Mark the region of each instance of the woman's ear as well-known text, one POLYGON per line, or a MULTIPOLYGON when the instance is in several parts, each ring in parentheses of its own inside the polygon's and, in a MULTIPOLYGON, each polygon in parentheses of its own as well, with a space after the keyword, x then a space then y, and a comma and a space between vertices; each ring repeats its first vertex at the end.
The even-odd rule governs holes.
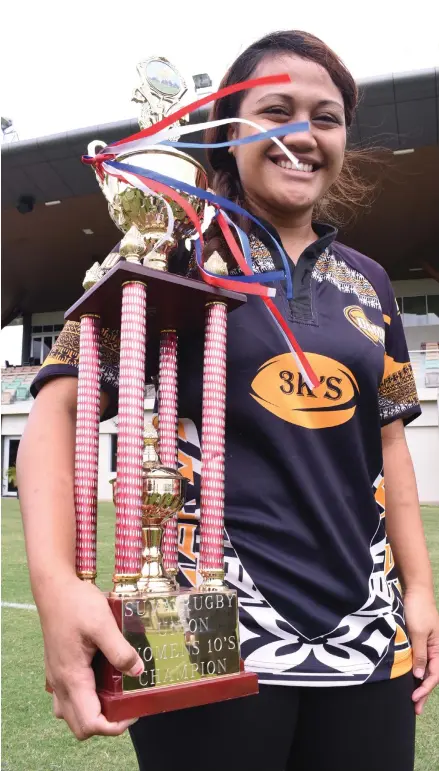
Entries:
MULTIPOLYGON (((231 141, 236 139, 237 138, 237 134, 236 127, 231 126, 228 128, 227 137, 228 141, 231 141)), ((234 155, 235 147, 236 146, 232 146, 228 148, 228 152, 229 154, 234 155)))
POLYGON ((227 133, 227 140, 230 141, 235 140, 237 137, 237 133, 236 126, 229 126, 227 133))

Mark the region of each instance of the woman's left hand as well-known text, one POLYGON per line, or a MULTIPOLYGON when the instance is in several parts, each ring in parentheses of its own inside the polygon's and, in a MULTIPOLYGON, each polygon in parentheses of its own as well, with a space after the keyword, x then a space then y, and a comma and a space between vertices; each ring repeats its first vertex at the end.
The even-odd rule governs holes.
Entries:
POLYGON ((413 652, 413 672, 415 677, 423 682, 414 692, 412 698, 415 704, 415 711, 418 716, 422 713, 425 703, 429 695, 439 682, 439 615, 432 595, 419 590, 408 590, 405 595, 404 600, 405 615, 408 632, 411 640, 413 652))

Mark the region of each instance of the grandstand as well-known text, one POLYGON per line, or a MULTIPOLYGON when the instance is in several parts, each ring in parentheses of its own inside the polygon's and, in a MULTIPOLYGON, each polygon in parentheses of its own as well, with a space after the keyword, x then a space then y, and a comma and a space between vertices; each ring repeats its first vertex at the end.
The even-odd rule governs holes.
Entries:
POLYGON ((8 367, 1 370, 1 401, 2 405, 8 405, 16 402, 27 401, 30 397, 30 386, 39 368, 38 366, 19 366, 15 367, 8 367))

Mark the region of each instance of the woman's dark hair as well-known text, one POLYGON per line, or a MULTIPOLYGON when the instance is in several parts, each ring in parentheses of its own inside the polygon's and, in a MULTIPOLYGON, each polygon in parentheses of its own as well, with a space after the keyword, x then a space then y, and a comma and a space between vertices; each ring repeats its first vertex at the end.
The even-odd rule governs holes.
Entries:
MULTIPOLYGON (((357 87, 352 76, 338 56, 320 39, 309 33, 294 30, 270 33, 252 44, 234 62, 222 80, 220 88, 250 79, 259 64, 266 56, 292 54, 319 64, 327 71, 333 82, 341 92, 344 104, 346 126, 351 125, 357 103, 358 95, 357 87)), ((344 224, 353 214, 357 205, 364 205, 373 186, 359 177, 359 162, 370 156, 366 150, 346 150, 342 171, 324 198, 317 203, 314 210, 314 218, 328 220, 338 225, 344 224)), ((207 150, 207 156, 213 173, 212 186, 215 192, 245 207, 245 199, 234 157, 228 153, 228 148, 214 148, 207 150)), ((241 92, 216 100, 210 116, 211 120, 222 119, 238 115, 240 106, 246 92, 241 92)), ((223 125, 206 131, 206 142, 210 143, 227 141, 228 125, 223 125)), ((247 222, 240 221, 241 226, 248 228, 247 222)))

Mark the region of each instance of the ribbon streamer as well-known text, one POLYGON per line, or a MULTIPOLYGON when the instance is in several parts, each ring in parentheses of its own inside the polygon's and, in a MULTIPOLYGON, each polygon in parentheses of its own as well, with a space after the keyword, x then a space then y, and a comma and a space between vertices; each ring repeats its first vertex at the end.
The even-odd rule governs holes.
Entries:
MULTIPOLYGON (((146 185, 152 187, 151 180, 154 180, 171 188, 176 188, 181 191, 208 201, 217 208, 223 209, 248 218, 268 235, 282 259, 284 266, 288 268, 288 259, 280 244, 268 229, 255 217, 249 212, 238 205, 221 196, 216 195, 202 189, 151 170, 111 160, 107 160, 103 165, 104 172, 111 174, 112 169, 122 173, 127 172, 131 173, 144 180, 146 185)), ((287 298, 291 299, 293 294, 290 270, 286 269, 284 279, 286 282, 287 298)))
POLYGON ((115 148, 120 148, 129 142, 154 135, 208 103, 240 91, 247 90, 258 86, 283 84, 290 83, 292 78, 287 74, 278 74, 249 80, 226 87, 212 94, 210 94, 183 107, 154 124, 143 130, 131 136, 114 143, 108 147, 115 148))
POLYGON ((297 168, 298 161, 278 138, 287 134, 310 130, 307 122, 286 124, 267 131, 258 124, 243 118, 234 118, 212 121, 194 126, 174 127, 177 121, 205 104, 233 93, 263 85, 271 85, 290 82, 290 77, 285 74, 249 80, 223 89, 185 106, 148 128, 106 147, 94 157, 83 156, 83 162, 94 166, 97 174, 102 180, 105 173, 141 190, 147 195, 156 194, 166 206, 168 217, 167 230, 159 245, 172 237, 174 218, 172 210, 166 198, 171 199, 183 209, 193 225, 196 236, 194 240, 197 263, 202 277, 208 284, 236 291, 238 285, 247 294, 259 295, 279 329, 296 361, 297 365, 310 388, 318 386, 319 381, 288 326, 271 298, 275 295, 276 290, 263 284, 281 280, 286 280, 287 299, 291 299, 293 294, 291 276, 287 258, 281 246, 267 228, 245 209, 222 197, 154 171, 114 160, 117 156, 163 145, 188 148, 229 147, 270 139, 280 147, 282 151, 297 168), (225 277, 210 273, 203 265, 203 236, 201 222, 194 208, 180 191, 197 197, 214 206, 220 229, 243 275, 225 277), (267 233, 282 260, 284 271, 276 271, 255 275, 253 271, 250 247, 247 235, 227 215, 227 211, 246 217, 267 233), (166 139, 172 133, 180 136, 204 129, 235 122, 246 124, 256 129, 258 133, 225 142, 205 144, 180 142, 166 139), (231 231, 231 227, 235 228, 241 248, 240 249, 231 231))
MULTIPOLYGON (((123 152, 117 155, 138 152, 147 149, 151 150, 164 145, 179 148, 196 148, 200 149, 229 147, 252 143, 265 139, 272 139, 279 147, 289 160, 296 166, 300 165, 298 160, 278 138, 288 134, 309 131, 309 122, 295 122, 271 129, 264 129, 258 123, 242 118, 227 118, 194 125, 168 129, 160 132, 152 137, 144 138, 128 142, 123 148, 123 152), (241 138, 215 143, 188 143, 167 139, 171 134, 181 136, 223 125, 228 125, 232 123, 241 123, 257 129, 258 133, 241 138)), ((112 158, 117 157, 114 152, 114 145, 110 145, 103 148, 100 154, 95 158, 112 158)), ((94 159, 90 156, 83 156, 83 162, 92 163, 94 159)))

